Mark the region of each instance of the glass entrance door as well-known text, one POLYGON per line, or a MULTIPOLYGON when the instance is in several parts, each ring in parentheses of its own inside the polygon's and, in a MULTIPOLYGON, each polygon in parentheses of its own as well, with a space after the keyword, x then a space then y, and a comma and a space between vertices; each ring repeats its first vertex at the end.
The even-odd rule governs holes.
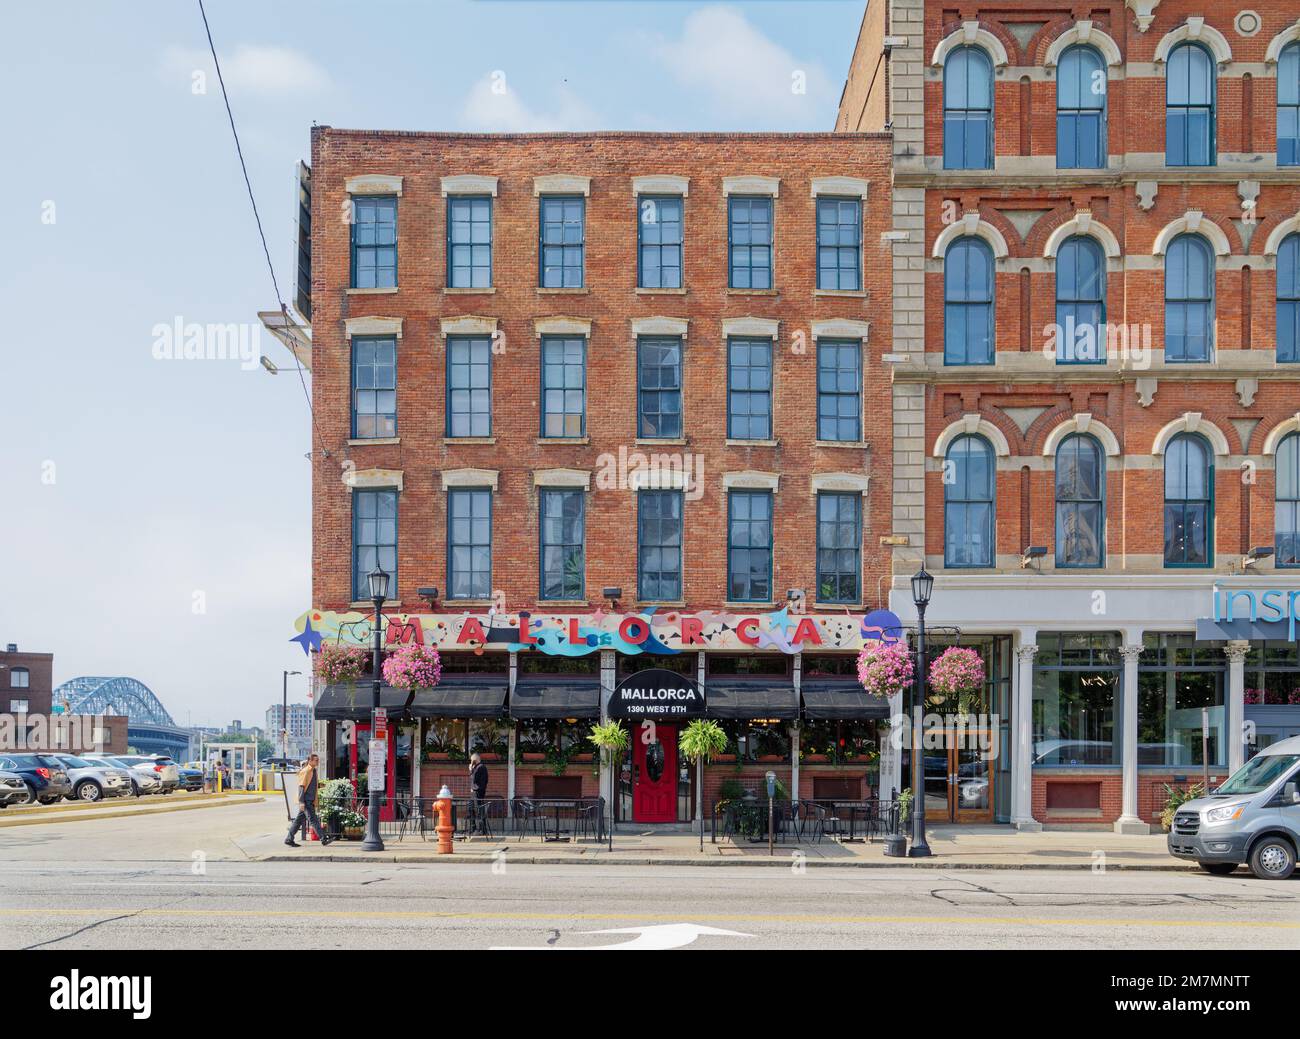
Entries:
POLYGON ((984 734, 968 733, 959 738, 950 733, 945 735, 945 746, 924 751, 924 784, 926 817, 928 823, 963 822, 993 822, 995 769, 993 752, 981 748, 993 745, 984 734))

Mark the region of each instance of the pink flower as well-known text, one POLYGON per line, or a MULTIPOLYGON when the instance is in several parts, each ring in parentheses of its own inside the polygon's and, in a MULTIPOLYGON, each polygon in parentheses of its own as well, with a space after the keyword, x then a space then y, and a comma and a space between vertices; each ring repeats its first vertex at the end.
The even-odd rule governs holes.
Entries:
POLYGON ((858 677, 865 690, 872 695, 887 698, 910 686, 913 680, 913 664, 906 644, 901 641, 892 643, 878 642, 863 648, 858 657, 858 677))
POLYGON ((949 647, 932 662, 929 671, 929 682, 932 689, 944 695, 956 695, 980 688, 985 680, 984 665, 979 653, 973 649, 962 647, 949 647))
POLYGON ((441 676, 441 660, 436 648, 423 646, 413 642, 401 647, 388 655, 383 664, 382 671, 384 679, 391 687, 408 691, 431 688, 437 685, 441 676))
POLYGON ((1244 704, 1260 704, 1264 703, 1264 690, 1256 688, 1246 688, 1243 693, 1244 704))
POLYGON ((361 675, 364 669, 366 657, 366 651, 359 647, 342 645, 338 643, 326 643, 321 646, 314 663, 314 674, 329 684, 338 684, 353 681, 361 675))

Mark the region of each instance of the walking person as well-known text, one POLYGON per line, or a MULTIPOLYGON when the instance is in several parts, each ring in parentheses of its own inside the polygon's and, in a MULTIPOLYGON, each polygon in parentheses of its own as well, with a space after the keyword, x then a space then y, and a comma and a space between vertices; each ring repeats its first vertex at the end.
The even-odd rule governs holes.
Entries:
POLYGON ((488 768, 476 751, 470 756, 469 773, 472 797, 471 812, 471 832, 488 836, 487 807, 486 797, 489 778, 488 768))
POLYGON ((315 809, 318 780, 317 770, 319 759, 313 752, 297 775, 299 811, 293 822, 284 843, 291 847, 300 847, 294 840, 300 828, 305 839, 309 826, 323 846, 331 842, 332 838, 323 834, 315 809))

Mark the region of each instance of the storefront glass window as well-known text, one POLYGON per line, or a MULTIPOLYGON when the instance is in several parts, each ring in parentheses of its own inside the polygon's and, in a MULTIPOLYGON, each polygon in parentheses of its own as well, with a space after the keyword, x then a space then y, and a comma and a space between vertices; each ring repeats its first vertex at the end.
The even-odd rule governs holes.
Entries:
POLYGON ((800 729, 800 746, 801 762, 814 763, 824 760, 832 764, 865 766, 870 771, 879 769, 879 722, 875 720, 849 721, 828 719, 806 720, 800 729))
POLYGON ((743 655, 711 654, 707 655, 707 673, 712 676, 787 676, 790 672, 790 658, 784 654, 776 653, 756 654, 743 655))
POLYGON ((676 654, 648 654, 630 655, 621 653, 617 654, 617 678, 621 679, 646 669, 662 669, 694 679, 698 678, 698 653, 693 650, 676 654))
POLYGON ((807 678, 838 677, 857 677, 857 654, 805 654, 802 658, 802 677, 807 678))
POLYGON ((503 756, 508 753, 509 724, 503 719, 472 719, 469 724, 469 751, 483 754, 494 754, 503 756))
POLYGON ((720 724, 728 736, 727 753, 736 754, 739 761, 753 762, 776 758, 788 763, 791 755, 791 743, 788 731, 792 723, 788 720, 776 719, 746 719, 742 720, 722 720, 720 724))
POLYGON ((1117 633, 1040 633, 1035 663, 1032 706, 1033 762, 1035 766, 1117 765, 1121 763, 1120 730, 1118 714, 1122 670, 1117 659, 1120 637, 1117 633))
POLYGON ((467 756, 467 739, 468 721, 464 719, 449 719, 440 718, 427 720, 424 741, 425 754, 449 754, 452 760, 464 760, 467 756))
POLYGON ((1246 662, 1245 685, 1245 705, 1283 705, 1300 706, 1300 657, 1296 644, 1283 641, 1269 641, 1253 644, 1246 662))
POLYGON ((1139 667, 1139 765, 1159 765, 1181 767, 1201 765, 1205 760, 1202 751, 1202 708, 1208 708, 1208 764, 1221 767, 1225 762, 1224 728, 1226 721, 1224 694, 1226 660, 1218 647, 1195 644, 1193 635, 1148 633, 1144 638, 1144 648, 1139 667))

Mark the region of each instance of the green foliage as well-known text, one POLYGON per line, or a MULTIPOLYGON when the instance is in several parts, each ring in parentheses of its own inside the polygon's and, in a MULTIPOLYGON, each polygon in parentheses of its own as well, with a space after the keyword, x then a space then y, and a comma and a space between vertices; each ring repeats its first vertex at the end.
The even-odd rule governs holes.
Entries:
POLYGON ((910 818, 913 799, 913 792, 910 788, 906 788, 899 793, 897 798, 899 805, 899 821, 900 825, 905 824, 910 818))
POLYGON ((1172 827, 1175 814, 1182 805, 1197 798, 1204 796, 1204 788, 1202 784, 1198 783, 1185 788, 1172 787, 1168 784, 1162 784, 1166 795, 1166 802, 1161 815, 1161 821, 1165 830, 1169 831, 1172 827))
POLYGON ((630 734, 621 724, 615 721, 593 725, 588 738, 600 750, 602 758, 608 763, 615 763, 630 747, 630 734))
POLYGON ((725 749, 728 742, 727 734, 715 720, 697 719, 690 722, 680 733, 678 739, 678 749, 680 754, 694 764, 702 760, 708 762, 725 749))
POLYGON ((735 800, 744 796, 744 788, 740 781, 736 779, 727 779, 719 786, 719 800, 735 800))
POLYGON ((347 779, 334 779, 321 784, 318 791, 317 806, 322 825, 326 825, 340 818, 345 806, 353 793, 351 781, 347 779))

